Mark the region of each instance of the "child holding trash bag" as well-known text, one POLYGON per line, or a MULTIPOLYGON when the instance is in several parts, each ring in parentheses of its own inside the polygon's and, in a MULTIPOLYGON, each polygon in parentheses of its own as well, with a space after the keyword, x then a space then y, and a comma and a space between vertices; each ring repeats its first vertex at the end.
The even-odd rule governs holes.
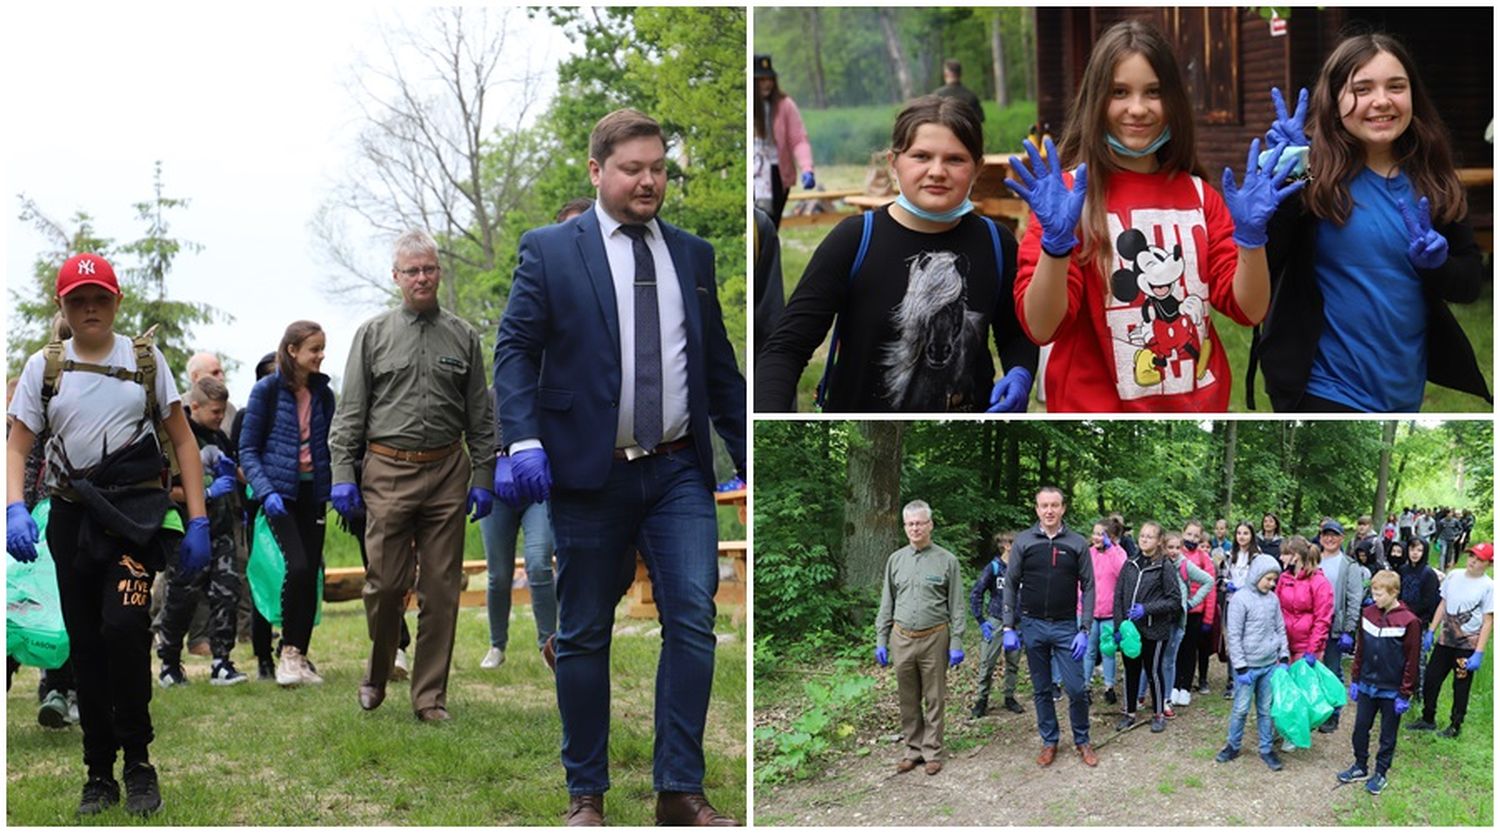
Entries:
POLYGON ((1366 790, 1372 795, 1379 795, 1385 785, 1395 749, 1400 718, 1410 707, 1416 683, 1422 628, 1419 618, 1399 600, 1400 577, 1392 571, 1382 570, 1371 579, 1371 589, 1375 601, 1363 609, 1356 642, 1348 694, 1351 701, 1357 702, 1356 720, 1352 735, 1354 763, 1336 776, 1342 784, 1367 779, 1366 790), (1382 720, 1374 773, 1368 771, 1369 734, 1377 712, 1382 720))
POLYGON ((1290 662, 1290 651, 1286 627, 1279 600, 1275 592, 1281 570, 1276 559, 1264 554, 1255 554, 1241 586, 1229 599, 1223 631, 1230 657, 1230 666, 1234 684, 1234 699, 1225 746, 1214 759, 1219 763, 1227 763, 1239 755, 1246 720, 1253 699, 1257 714, 1258 745, 1260 757, 1273 772, 1284 767, 1275 752, 1271 710, 1271 676, 1278 663, 1290 662))
POLYGON ((1334 603, 1332 586, 1320 570, 1321 554, 1305 537, 1294 535, 1285 541, 1282 562, 1288 566, 1278 579, 1276 591, 1285 621, 1289 652, 1293 660, 1302 660, 1310 666, 1316 665, 1323 654, 1330 635, 1334 603))
POLYGON ((1168 638, 1182 616, 1181 593, 1175 569, 1166 561, 1160 525, 1152 520, 1140 525, 1137 553, 1131 556, 1121 568, 1116 584, 1112 620, 1117 632, 1127 624, 1140 633, 1140 650, 1133 658, 1127 650, 1125 659, 1126 677, 1124 714, 1116 728, 1120 732, 1130 728, 1136 723, 1137 695, 1143 670, 1147 674, 1153 712, 1151 731, 1156 734, 1165 730, 1165 708, 1169 685, 1163 674, 1168 638))

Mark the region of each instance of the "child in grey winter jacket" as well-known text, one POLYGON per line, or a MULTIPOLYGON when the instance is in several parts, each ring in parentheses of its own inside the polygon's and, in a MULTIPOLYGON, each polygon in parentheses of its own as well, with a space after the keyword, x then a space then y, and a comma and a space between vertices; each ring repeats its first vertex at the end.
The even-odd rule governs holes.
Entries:
POLYGON ((1270 677, 1279 662, 1289 662, 1290 656, 1284 619, 1275 589, 1280 570, 1278 560, 1268 555, 1255 555, 1248 570, 1248 586, 1231 595, 1224 630, 1235 684, 1233 705, 1226 746, 1216 755, 1216 762, 1226 763, 1238 756, 1252 699, 1255 703, 1260 757, 1275 772, 1283 767, 1273 748, 1273 730, 1270 709, 1271 692, 1270 677))

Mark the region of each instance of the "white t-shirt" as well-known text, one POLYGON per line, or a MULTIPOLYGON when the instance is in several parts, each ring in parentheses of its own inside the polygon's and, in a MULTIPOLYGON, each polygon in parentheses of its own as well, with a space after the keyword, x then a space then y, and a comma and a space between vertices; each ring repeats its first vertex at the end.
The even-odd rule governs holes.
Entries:
POLYGON ((1458 648, 1475 649, 1485 614, 1493 613, 1493 580, 1487 575, 1474 578, 1467 575, 1464 569, 1455 569, 1446 576, 1441 586, 1440 593, 1444 603, 1444 618, 1439 640, 1440 644, 1458 648))
MULTIPOLYGON (((61 465, 54 444, 60 442, 69 462, 77 469, 98 463, 107 451, 113 452, 154 431, 153 426, 145 418, 146 397, 144 388, 135 382, 84 371, 60 373, 57 391, 48 404, 46 416, 42 413, 41 389, 45 368, 45 356, 39 351, 29 358, 23 370, 8 413, 39 435, 50 421, 53 439, 48 448, 49 465, 61 465)), ((181 401, 170 370, 161 351, 153 346, 157 368, 155 376, 156 398, 162 418, 168 416, 172 404, 181 401)), ((136 370, 135 351, 131 339, 116 333, 114 346, 108 357, 95 363, 136 370)), ((64 357, 78 360, 70 338, 64 342, 64 357)))

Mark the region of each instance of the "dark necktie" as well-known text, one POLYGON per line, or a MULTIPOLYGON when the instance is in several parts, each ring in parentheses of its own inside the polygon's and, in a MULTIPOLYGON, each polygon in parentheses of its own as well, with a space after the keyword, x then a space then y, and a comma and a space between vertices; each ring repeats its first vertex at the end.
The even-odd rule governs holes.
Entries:
POLYGON ((634 438, 639 446, 649 452, 661 442, 663 429, 662 406, 662 366, 660 330, 654 258, 645 240, 647 229, 644 225, 625 224, 620 227, 620 231, 631 238, 635 264, 634 297, 635 340, 634 438))

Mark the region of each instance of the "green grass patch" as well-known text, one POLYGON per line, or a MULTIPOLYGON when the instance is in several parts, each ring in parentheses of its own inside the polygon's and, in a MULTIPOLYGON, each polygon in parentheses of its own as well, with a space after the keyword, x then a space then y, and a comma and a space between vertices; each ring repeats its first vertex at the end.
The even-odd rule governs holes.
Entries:
MULTIPOLYGON (((327 681, 323 686, 284 690, 260 681, 227 688, 209 686, 207 660, 188 659, 188 687, 154 691, 151 709, 156 737, 151 749, 166 808, 149 822, 154 825, 362 826, 373 825, 472 826, 559 825, 568 800, 559 755, 561 733, 553 677, 534 650, 535 631, 529 605, 513 610, 507 664, 494 671, 477 668, 489 644, 486 614, 483 608, 461 610, 448 692, 452 722, 426 726, 413 717, 407 683, 392 683, 386 702, 376 712, 362 713, 355 700, 368 646, 362 605, 352 602, 327 605, 309 652, 327 681)), ((84 822, 74 815, 84 777, 79 729, 45 730, 36 723, 36 671, 23 668, 7 696, 7 824, 12 825, 139 824, 118 807, 84 822)), ((625 618, 621 608, 617 621, 640 629, 613 641, 609 818, 616 825, 654 824, 652 783, 653 703, 660 638, 644 633, 656 623, 625 618)), ((722 812, 746 818, 745 631, 733 629, 726 614, 718 621, 718 631, 736 636, 719 647, 706 739, 708 796, 722 812)), ((248 645, 235 655, 254 674, 248 645)))
MULTIPOLYGON (((890 148, 892 126, 901 108, 899 104, 801 110, 812 148, 815 170, 822 172, 824 165, 864 165, 873 153, 890 148)), ((1037 120, 1036 102, 1017 102, 1002 109, 992 100, 983 104, 985 119, 983 124, 984 148, 987 153, 1020 151, 1029 127, 1037 120)))

